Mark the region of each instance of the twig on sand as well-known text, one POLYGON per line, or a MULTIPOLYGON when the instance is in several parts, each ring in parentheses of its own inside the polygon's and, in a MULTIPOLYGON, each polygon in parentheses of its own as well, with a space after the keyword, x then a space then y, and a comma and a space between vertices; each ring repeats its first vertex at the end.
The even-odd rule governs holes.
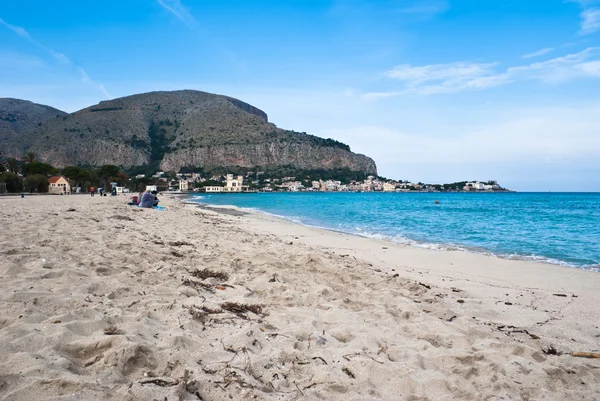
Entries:
POLYGON ((366 351, 362 351, 364 352, 358 352, 350 354, 343 355, 343 358, 347 360, 348 361, 350 361, 350 358, 357 356, 363 355, 367 357, 380 364, 384 364, 384 362, 378 360, 369 355, 368 355, 366 351))
POLYGON ((350 378, 355 379, 356 377, 352 371, 348 368, 347 367, 343 367, 342 370, 345 374, 347 374, 350 378))
POLYGON ((178 385, 180 383, 178 380, 166 379, 157 378, 153 378, 151 379, 146 379, 139 382, 139 383, 143 385, 146 384, 152 384, 157 385, 163 387, 170 387, 178 385))
POLYGON ((183 401, 185 399, 185 395, 187 391, 187 387, 188 381, 189 372, 186 368, 184 374, 184 376, 180 384, 181 384, 178 390, 178 397, 179 401, 183 401))
POLYGON ((576 357, 589 358, 600 359, 600 355, 599 353, 585 352, 572 352, 572 356, 576 357))

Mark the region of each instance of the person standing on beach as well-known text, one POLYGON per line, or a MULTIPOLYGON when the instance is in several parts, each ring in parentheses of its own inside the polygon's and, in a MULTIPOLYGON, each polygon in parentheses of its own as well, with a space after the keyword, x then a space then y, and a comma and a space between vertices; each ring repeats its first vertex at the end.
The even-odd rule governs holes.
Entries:
POLYGON ((95 193, 95 188, 93 186, 91 187, 90 188, 90 193, 93 198, 95 193))

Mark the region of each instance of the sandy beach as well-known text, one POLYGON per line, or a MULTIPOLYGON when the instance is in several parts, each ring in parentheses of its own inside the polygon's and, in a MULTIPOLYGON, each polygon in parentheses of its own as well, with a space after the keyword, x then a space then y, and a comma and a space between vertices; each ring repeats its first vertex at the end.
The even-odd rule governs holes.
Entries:
POLYGON ((137 209, 126 205, 127 197, 50 196, 0 197, 0 400, 457 400, 600 400, 600 360, 576 356, 572 352, 600 352, 600 274, 573 268, 496 258, 459 251, 434 251, 306 227, 257 213, 242 213, 187 205, 178 198, 160 197, 166 211, 137 209))

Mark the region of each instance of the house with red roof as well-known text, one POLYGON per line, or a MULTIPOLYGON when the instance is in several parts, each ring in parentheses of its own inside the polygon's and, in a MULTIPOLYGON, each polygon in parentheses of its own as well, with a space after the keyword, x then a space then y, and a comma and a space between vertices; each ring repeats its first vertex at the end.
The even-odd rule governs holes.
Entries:
POLYGON ((51 194, 59 194, 63 193, 66 194, 71 192, 71 186, 69 181, 66 177, 62 176, 54 176, 49 178, 49 185, 48 192, 51 194))

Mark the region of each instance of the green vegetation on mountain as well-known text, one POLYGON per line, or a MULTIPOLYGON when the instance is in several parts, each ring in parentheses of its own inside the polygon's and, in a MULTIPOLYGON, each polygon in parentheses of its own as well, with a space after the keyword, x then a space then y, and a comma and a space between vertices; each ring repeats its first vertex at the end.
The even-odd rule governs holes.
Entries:
POLYGON ((320 138, 306 133, 281 129, 269 122, 266 114, 255 107, 234 98, 197 91, 184 90, 172 92, 152 92, 107 101, 68 115, 58 111, 50 118, 30 125, 17 152, 8 153, 4 143, 0 141, 0 153, 20 155, 27 150, 35 152, 42 162, 61 167, 70 165, 91 167, 112 164, 128 170, 141 169, 146 174, 156 170, 175 171, 188 167, 214 168, 228 166, 239 166, 243 168, 265 168, 274 169, 289 165, 298 170, 330 170, 343 169, 376 175, 376 166, 372 159, 362 155, 352 153, 349 146, 333 139, 320 138))

